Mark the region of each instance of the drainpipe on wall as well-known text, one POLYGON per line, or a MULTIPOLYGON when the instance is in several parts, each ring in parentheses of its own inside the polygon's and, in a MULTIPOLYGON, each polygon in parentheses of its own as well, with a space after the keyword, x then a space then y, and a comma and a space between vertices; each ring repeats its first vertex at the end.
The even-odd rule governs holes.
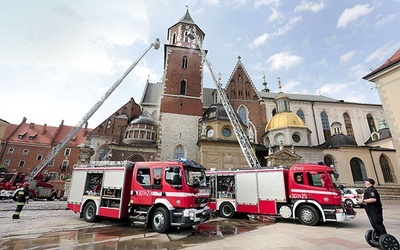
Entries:
POLYGON ((376 178, 378 185, 380 185, 380 183, 377 172, 376 168, 372 154, 372 149, 373 148, 369 147, 369 151, 373 167, 376 178))
POLYGON ((310 102, 312 103, 312 111, 314 123, 316 131, 317 141, 319 146, 320 142, 318 132, 318 130, 316 122, 315 113, 314 106, 314 102, 310 102))

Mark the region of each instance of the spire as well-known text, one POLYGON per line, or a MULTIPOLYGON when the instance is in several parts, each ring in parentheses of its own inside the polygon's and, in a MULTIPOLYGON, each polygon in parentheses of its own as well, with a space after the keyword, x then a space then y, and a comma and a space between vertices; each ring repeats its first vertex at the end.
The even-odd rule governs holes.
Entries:
POLYGON ((189 8, 187 4, 186 6, 187 10, 185 14, 179 21, 180 22, 190 24, 195 24, 195 23, 189 13, 189 8))
POLYGON ((266 77, 265 76, 265 72, 263 72, 263 76, 264 82, 263 81, 264 89, 263 88, 262 92, 270 92, 270 90, 267 86, 266 77))

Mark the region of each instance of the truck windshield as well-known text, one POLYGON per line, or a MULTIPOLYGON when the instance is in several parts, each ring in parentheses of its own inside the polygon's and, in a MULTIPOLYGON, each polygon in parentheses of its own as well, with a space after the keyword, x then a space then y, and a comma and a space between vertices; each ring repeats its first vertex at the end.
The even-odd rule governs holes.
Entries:
POLYGON ((11 180, 14 175, 15 174, 0 174, 0 182, 9 182, 11 180))
POLYGON ((185 172, 187 183, 189 186, 198 187, 206 187, 206 176, 204 170, 196 168, 185 168, 185 172))

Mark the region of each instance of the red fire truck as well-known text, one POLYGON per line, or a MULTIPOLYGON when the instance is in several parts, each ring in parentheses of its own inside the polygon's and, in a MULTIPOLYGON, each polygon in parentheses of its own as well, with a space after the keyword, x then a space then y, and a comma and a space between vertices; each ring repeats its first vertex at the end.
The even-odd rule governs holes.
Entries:
POLYGON ((228 171, 208 171, 206 174, 211 190, 210 208, 219 212, 222 217, 231 218, 235 212, 240 213, 277 216, 288 219, 298 219, 302 224, 309 225, 315 225, 322 221, 346 221, 355 218, 355 213, 353 209, 344 207, 341 200, 341 194, 335 182, 337 175, 330 167, 316 164, 297 164, 288 169, 281 168, 269 169, 264 168, 228 171))
POLYGON ((74 169, 67 204, 68 208, 82 216, 87 222, 92 222, 99 218, 129 219, 135 224, 140 224, 150 227, 155 231, 162 233, 166 232, 172 227, 189 227, 207 220, 211 214, 207 205, 210 195, 210 190, 206 184, 205 167, 193 161, 183 160, 159 162, 104 161, 95 161, 86 166, 80 166, 74 169))
POLYGON ((42 175, 40 174, 33 179, 29 181, 26 174, 19 172, 13 173, 0 173, 0 199, 8 199, 13 197, 17 189, 21 188, 23 183, 27 181, 30 183, 29 190, 30 197, 33 199, 43 199, 54 200, 58 197, 58 192, 51 183, 49 183, 42 179, 42 175))

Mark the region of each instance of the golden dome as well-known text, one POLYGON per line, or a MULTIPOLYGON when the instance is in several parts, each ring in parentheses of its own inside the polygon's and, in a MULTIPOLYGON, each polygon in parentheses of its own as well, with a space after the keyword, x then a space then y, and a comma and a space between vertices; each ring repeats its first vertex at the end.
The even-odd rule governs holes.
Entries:
POLYGON ((282 113, 278 113, 273 117, 271 119, 267 124, 265 128, 265 132, 268 132, 273 130, 291 127, 307 128, 306 124, 305 124, 301 118, 294 113, 292 112, 280 112, 282 113))

